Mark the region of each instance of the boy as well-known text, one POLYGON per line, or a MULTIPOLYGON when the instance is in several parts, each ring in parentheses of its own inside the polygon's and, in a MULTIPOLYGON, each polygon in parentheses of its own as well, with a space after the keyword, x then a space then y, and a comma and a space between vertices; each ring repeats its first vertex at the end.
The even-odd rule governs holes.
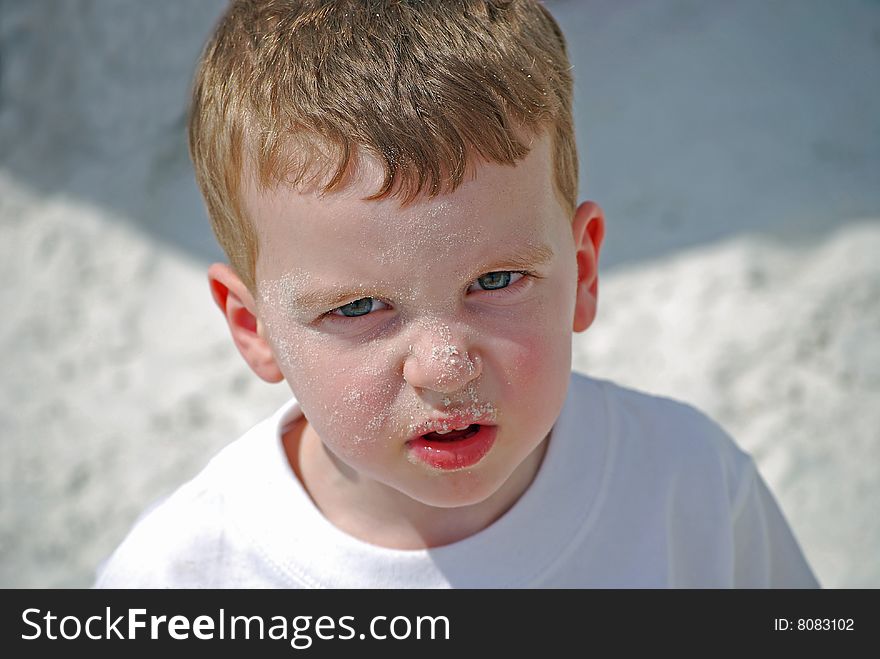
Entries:
POLYGON ((247 364, 264 381, 287 381, 296 398, 219 454, 204 471, 143 518, 103 568, 99 587, 794 587, 817 585, 781 513, 749 458, 713 423, 690 407, 571 373, 571 331, 587 330, 595 317, 604 214, 593 202, 576 204, 577 161, 571 112, 572 82, 562 32, 540 3, 525 0, 377 1, 234 0, 206 49, 196 78, 190 128, 190 148, 215 231, 231 262, 208 269, 212 293, 247 364))

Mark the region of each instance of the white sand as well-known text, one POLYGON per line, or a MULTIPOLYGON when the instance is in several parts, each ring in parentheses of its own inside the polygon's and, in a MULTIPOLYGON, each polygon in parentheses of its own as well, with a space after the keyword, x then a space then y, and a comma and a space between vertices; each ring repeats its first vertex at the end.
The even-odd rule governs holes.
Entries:
POLYGON ((103 211, 63 198, 42 201, 12 187, 0 178, 2 226, 0 230, 0 260, 4 285, 1 301, 5 316, 0 340, 4 356, 4 376, 0 382, 0 425, 3 429, 0 513, 1 583, 5 585, 87 585, 97 560, 120 540, 121 534, 145 505, 195 473, 207 457, 286 399, 284 388, 265 385, 247 370, 228 338, 219 312, 213 307, 203 269, 160 244, 146 239, 103 211))
MULTIPOLYGON (((577 369, 690 401, 717 418, 755 458, 786 512, 823 585, 880 587, 880 405, 880 184, 880 66, 880 7, 858 1, 746 3, 710 8, 697 2, 602 2, 587 17, 578 2, 554 3, 572 44, 578 85, 579 138, 585 147, 583 192, 607 208, 609 226, 597 324, 574 341, 577 369)), ((68 3, 3 3, 0 7, 0 299, 5 319, 0 329, 0 587, 88 586, 97 562, 116 545, 141 509, 194 474, 210 455, 281 403, 287 390, 260 382, 242 363, 210 298, 204 275, 213 247, 182 145, 183 102, 192 62, 221 2, 178 3, 168 1, 147 5, 68 3)))

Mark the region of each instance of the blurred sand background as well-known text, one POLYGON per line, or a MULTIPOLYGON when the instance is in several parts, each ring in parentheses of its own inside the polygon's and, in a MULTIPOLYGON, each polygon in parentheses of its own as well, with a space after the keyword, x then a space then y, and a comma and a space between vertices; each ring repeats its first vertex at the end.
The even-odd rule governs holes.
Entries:
MULTIPOLYGON (((880 3, 867 0, 751 0, 724 3, 693 0, 548 1, 568 36, 575 75, 582 197, 599 201, 608 217, 598 321, 574 340, 576 369, 695 403, 713 416, 756 458, 824 587, 880 587, 880 79, 880 3)), ((190 477, 218 450, 287 399, 286 385, 267 386, 250 373, 235 350, 206 288, 205 266, 219 257, 191 172, 183 135, 189 82, 200 47, 225 3, 220 1, 0 0, 0 348, 0 587, 83 587, 91 584, 96 566, 118 543, 142 509, 190 477)))

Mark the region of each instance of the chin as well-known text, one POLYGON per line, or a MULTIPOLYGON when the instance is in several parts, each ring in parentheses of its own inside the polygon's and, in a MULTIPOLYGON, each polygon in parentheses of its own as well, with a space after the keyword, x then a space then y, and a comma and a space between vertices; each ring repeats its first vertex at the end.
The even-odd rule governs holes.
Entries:
POLYGON ((472 470, 462 470, 452 473, 434 475, 426 479, 430 487, 420 487, 411 492, 406 492, 410 497, 425 505, 440 508, 461 508, 481 504, 494 495, 500 488, 503 483, 492 479, 486 479, 484 475, 475 474, 472 470))

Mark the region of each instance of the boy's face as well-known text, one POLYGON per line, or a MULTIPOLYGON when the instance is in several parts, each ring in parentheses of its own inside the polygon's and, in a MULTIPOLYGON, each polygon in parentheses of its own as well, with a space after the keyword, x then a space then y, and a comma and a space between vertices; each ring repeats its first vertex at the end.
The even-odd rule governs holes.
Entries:
POLYGON ((452 507, 479 503, 497 491, 517 470, 538 468, 529 460, 549 434, 565 399, 571 364, 571 331, 590 325, 595 309, 595 265, 602 234, 602 215, 594 204, 582 204, 573 223, 554 194, 549 140, 543 138, 517 167, 488 164, 476 167, 476 177, 452 193, 401 207, 398 200, 364 201, 382 178, 368 162, 359 179, 345 190, 323 196, 282 186, 270 191, 246 190, 245 206, 259 233, 260 254, 256 269, 258 334, 267 342, 278 368, 290 385, 313 432, 334 458, 330 461, 365 487, 385 489, 433 506, 452 507))

